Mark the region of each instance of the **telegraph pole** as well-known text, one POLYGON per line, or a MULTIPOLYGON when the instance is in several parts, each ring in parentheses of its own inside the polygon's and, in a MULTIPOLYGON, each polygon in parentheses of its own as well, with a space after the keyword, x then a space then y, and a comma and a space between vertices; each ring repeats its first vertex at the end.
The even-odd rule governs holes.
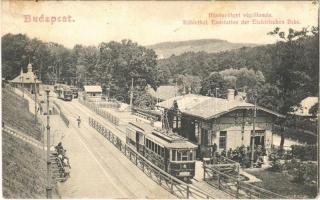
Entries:
POLYGON ((251 152, 251 168, 253 168, 254 160, 254 153, 255 147, 254 149, 255 143, 255 133, 256 117, 256 112, 257 108, 256 108, 257 106, 256 97, 254 97, 254 106, 253 121, 253 127, 252 134, 251 139, 252 137, 251 152))
POLYGON ((215 88, 215 97, 218 98, 218 92, 219 88, 215 88))
POLYGON ((47 98, 47 124, 46 129, 47 127, 47 182, 46 193, 47 199, 51 199, 52 197, 51 179, 51 169, 50 152, 50 123, 49 106, 49 95, 50 91, 48 87, 46 90, 47 98))
POLYGON ((34 88, 35 92, 34 90, 35 94, 34 92, 35 96, 35 124, 37 124, 37 92, 36 81, 36 77, 35 75, 34 82, 34 88))
POLYGON ((132 112, 133 100, 133 77, 132 79, 131 86, 130 99, 130 108, 132 112))
POLYGON ((23 69, 21 66, 21 85, 22 93, 22 97, 24 97, 24 86, 23 73, 23 69))

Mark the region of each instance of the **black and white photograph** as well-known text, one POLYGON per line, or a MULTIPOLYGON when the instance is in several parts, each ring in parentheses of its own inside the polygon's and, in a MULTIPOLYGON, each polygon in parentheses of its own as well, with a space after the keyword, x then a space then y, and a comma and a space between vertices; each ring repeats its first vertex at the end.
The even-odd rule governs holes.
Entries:
POLYGON ((7 199, 315 199, 319 197, 319 0, 303 1, 221 1, 109 1, 105 0, 87 1, 1 0, 1 111, 2 129, 1 158, 2 198, 7 199))

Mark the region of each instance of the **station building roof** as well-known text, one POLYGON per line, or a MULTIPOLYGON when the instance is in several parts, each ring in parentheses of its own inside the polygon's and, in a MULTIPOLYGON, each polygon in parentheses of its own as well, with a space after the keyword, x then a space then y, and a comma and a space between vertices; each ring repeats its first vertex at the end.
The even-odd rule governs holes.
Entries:
MULTIPOLYGON (((156 104, 160 107, 167 109, 171 109, 175 101, 177 102, 179 110, 183 113, 204 119, 209 119, 216 118, 226 113, 239 109, 255 109, 253 104, 238 100, 230 100, 219 98, 204 96, 192 94, 186 94, 188 95, 179 96, 171 98, 165 101, 156 104)), ((260 106, 257 106, 257 110, 261 110, 270 114, 283 118, 285 116, 278 113, 260 106)))
POLYGON ((317 103, 319 102, 319 98, 318 97, 314 97, 310 96, 311 97, 307 97, 300 102, 299 105, 294 107, 294 110, 296 111, 289 113, 299 116, 308 117, 312 116, 309 112, 312 107, 317 103))

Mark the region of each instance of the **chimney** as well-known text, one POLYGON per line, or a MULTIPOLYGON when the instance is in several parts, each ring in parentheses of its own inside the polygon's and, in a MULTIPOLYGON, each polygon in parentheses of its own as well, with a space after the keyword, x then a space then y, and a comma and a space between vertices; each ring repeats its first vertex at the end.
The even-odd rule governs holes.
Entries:
POLYGON ((231 101, 235 100, 235 90, 233 89, 228 89, 227 92, 227 100, 231 101))
POLYGON ((247 96, 246 92, 237 92, 239 93, 235 96, 235 100, 240 101, 242 101, 246 102, 247 100, 247 96))

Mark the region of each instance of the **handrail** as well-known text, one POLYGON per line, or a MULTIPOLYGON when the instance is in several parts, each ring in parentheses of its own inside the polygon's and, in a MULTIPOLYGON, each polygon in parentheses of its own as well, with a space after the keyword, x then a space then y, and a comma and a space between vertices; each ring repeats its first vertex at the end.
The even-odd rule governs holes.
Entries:
POLYGON ((241 194, 244 198, 280 198, 285 199, 289 198, 279 194, 277 194, 273 192, 245 182, 239 180, 239 177, 234 177, 221 172, 215 168, 211 167, 208 167, 204 165, 204 172, 205 174, 212 173, 212 176, 208 178, 205 178, 205 180, 209 181, 209 184, 213 184, 217 186, 219 189, 229 193, 231 195, 235 196, 236 198, 240 198, 241 194), (226 190, 229 188, 223 188, 223 181, 228 182, 229 186, 232 181, 236 186, 235 190, 229 189, 229 191, 226 190), (212 183, 212 182, 216 176, 218 184, 212 183), (227 179, 222 179, 222 177, 226 178, 227 179), (240 191, 241 190, 244 192, 240 193, 240 191))
POLYGON ((96 129, 100 133, 119 149, 127 157, 139 168, 145 173, 160 185, 164 187, 167 186, 169 187, 165 188, 175 195, 180 197, 179 194, 185 195, 181 198, 190 198, 191 196, 195 198, 197 197, 204 198, 213 198, 211 195, 201 190, 178 179, 161 169, 148 160, 130 146, 128 145, 112 132, 97 121, 90 117, 89 118, 89 125, 96 129), (156 181, 152 178, 156 176, 156 181), (174 190, 174 186, 175 187, 177 191, 174 190))
POLYGON ((59 114, 62 120, 66 125, 69 129, 70 120, 69 122, 69 120, 62 110, 59 104, 56 103, 56 101, 53 101, 53 104, 58 108, 59 112, 59 114))
POLYGON ((21 131, 16 130, 13 128, 7 126, 3 126, 5 127, 2 127, 3 131, 12 135, 21 137, 24 141, 29 143, 33 145, 42 149, 43 148, 43 144, 39 141, 26 134, 21 132, 21 131))

